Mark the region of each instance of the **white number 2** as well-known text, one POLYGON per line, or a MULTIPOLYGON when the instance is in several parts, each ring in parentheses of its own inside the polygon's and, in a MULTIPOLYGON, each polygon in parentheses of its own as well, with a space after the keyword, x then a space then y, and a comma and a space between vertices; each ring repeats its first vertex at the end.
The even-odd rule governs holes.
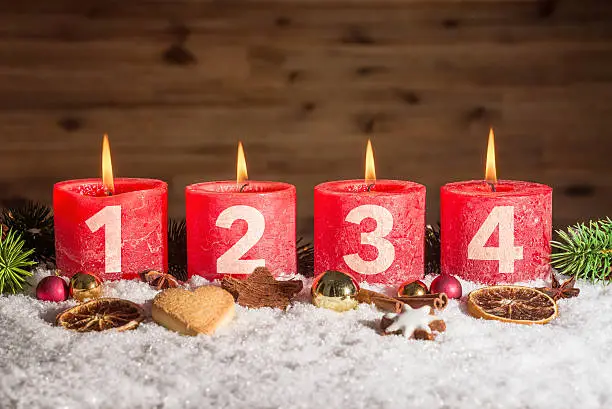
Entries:
POLYGON ((468 245, 468 259, 477 260, 499 260, 499 273, 514 273, 514 261, 523 259, 523 246, 514 246, 514 206, 495 206, 485 220, 468 245), (499 226, 499 247, 485 247, 485 245, 497 226, 499 226))
POLYGON ((105 244, 105 273, 114 273, 121 272, 121 205, 113 205, 107 206, 102 209, 85 221, 91 232, 94 233, 104 226, 105 244))
POLYGON ((359 225, 365 218, 372 218, 376 223, 376 227, 373 231, 365 233, 361 233, 361 244, 371 245, 377 248, 378 254, 376 259, 369 261, 363 260, 357 253, 344 256, 344 260, 351 269, 361 274, 371 275, 381 273, 388 269, 393 263, 395 256, 395 249, 392 243, 384 238, 392 231, 393 225, 393 215, 385 208, 378 205, 361 205, 351 210, 348 214, 345 219, 348 222, 359 225))
POLYGON ((265 259, 243 260, 239 259, 245 254, 260 240, 264 233, 265 227, 265 219, 262 213, 253 207, 244 205, 236 205, 225 209, 221 212, 216 221, 216 226, 229 229, 236 220, 245 220, 247 223, 247 232, 236 243, 217 259, 217 274, 251 274, 255 268, 265 266, 265 259))

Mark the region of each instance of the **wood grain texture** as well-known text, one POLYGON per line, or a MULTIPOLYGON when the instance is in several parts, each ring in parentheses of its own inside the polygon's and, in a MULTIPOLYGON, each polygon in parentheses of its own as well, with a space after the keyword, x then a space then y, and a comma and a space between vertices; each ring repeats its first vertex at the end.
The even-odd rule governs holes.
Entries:
POLYGON ((297 184, 300 235, 312 235, 312 186, 326 180, 361 177, 366 138, 374 140, 378 177, 416 180, 428 186, 428 222, 438 220, 439 186, 446 182, 481 177, 488 126, 496 127, 499 177, 540 181, 554 186, 554 213, 556 226, 609 215, 612 207, 612 165, 608 157, 612 147, 612 3, 605 0, 285 0, 280 1, 112 0, 36 0, 0 3, 0 199, 23 197, 50 202, 54 181, 99 175, 101 135, 109 132, 117 175, 162 178, 170 183, 170 215, 184 215, 184 186, 195 181, 233 178, 236 142, 244 140, 251 178, 281 180, 297 184))

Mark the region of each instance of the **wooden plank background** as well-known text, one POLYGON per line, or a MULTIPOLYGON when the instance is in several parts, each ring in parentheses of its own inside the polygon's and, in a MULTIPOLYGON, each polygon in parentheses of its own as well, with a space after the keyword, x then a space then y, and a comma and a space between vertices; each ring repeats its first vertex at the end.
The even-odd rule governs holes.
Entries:
POLYGON ((500 178, 535 180, 554 186, 554 213, 556 226, 612 214, 612 137, 612 3, 608 0, 287 0, 272 1, 120 0, 30 0, 0 2, 0 200, 22 197, 51 202, 52 184, 62 179, 99 176, 101 135, 110 134, 116 175, 162 178, 170 184, 170 214, 179 217, 184 214, 184 186, 197 181, 234 178, 236 140, 244 140, 251 178, 293 182, 298 188, 300 235, 312 235, 312 187, 325 180, 362 177, 365 142, 371 137, 375 148, 378 177, 416 180, 428 186, 428 222, 438 220, 438 189, 444 182, 483 177, 486 136, 490 124, 496 129, 500 178))

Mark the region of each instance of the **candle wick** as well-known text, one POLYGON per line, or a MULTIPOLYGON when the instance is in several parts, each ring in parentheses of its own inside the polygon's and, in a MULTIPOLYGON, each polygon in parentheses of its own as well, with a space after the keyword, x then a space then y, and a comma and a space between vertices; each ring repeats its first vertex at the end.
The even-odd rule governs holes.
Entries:
POLYGON ((105 189, 105 192, 104 192, 106 196, 112 196, 113 194, 113 192, 109 189, 105 189))
POLYGON ((239 191, 241 194, 248 185, 248 183, 247 183, 243 185, 242 185, 239 190, 239 191))
POLYGON ((373 189, 375 185, 375 183, 373 183, 367 186, 367 192, 371 192, 372 188, 373 189))
POLYGON ((496 192, 496 184, 487 181, 486 183, 490 186, 492 192, 496 192))

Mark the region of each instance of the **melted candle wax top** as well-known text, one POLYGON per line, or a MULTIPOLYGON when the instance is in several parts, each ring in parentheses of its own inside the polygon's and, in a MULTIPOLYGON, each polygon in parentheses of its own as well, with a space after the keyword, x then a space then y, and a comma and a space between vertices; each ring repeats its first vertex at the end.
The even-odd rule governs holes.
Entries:
MULTIPOLYGON (((102 197, 112 196, 108 194, 106 188, 101 184, 90 184, 81 186, 77 190, 80 194, 85 196, 102 197)), ((112 195, 117 194, 124 193, 119 191, 118 191, 117 187, 112 195)))
POLYGON ((331 193, 355 193, 390 194, 400 194, 419 190, 422 186, 416 183, 408 181, 390 180, 378 180, 371 184, 362 179, 360 180, 352 180, 328 182, 318 185, 317 188, 331 193))
POLYGON ((506 180, 499 180, 495 185, 495 191, 492 190, 491 184, 483 180, 474 180, 470 181, 449 183, 443 187, 447 191, 459 194, 478 196, 525 196, 541 194, 544 191, 552 189, 549 186, 533 182, 506 180))
POLYGON ((160 180, 150 179, 128 178, 115 178, 114 183, 115 192, 109 196, 106 189, 103 185, 101 179, 87 179, 61 182, 57 184, 58 188, 64 191, 71 192, 85 196, 92 197, 101 197, 99 198, 114 196, 126 193, 158 189, 165 189, 166 183, 160 180))
POLYGON ((198 183, 187 187, 187 190, 205 194, 208 193, 233 193, 237 194, 250 193, 271 193, 291 189, 292 185, 282 182, 260 181, 248 181, 238 184, 234 181, 217 181, 213 182, 208 182, 198 183))

